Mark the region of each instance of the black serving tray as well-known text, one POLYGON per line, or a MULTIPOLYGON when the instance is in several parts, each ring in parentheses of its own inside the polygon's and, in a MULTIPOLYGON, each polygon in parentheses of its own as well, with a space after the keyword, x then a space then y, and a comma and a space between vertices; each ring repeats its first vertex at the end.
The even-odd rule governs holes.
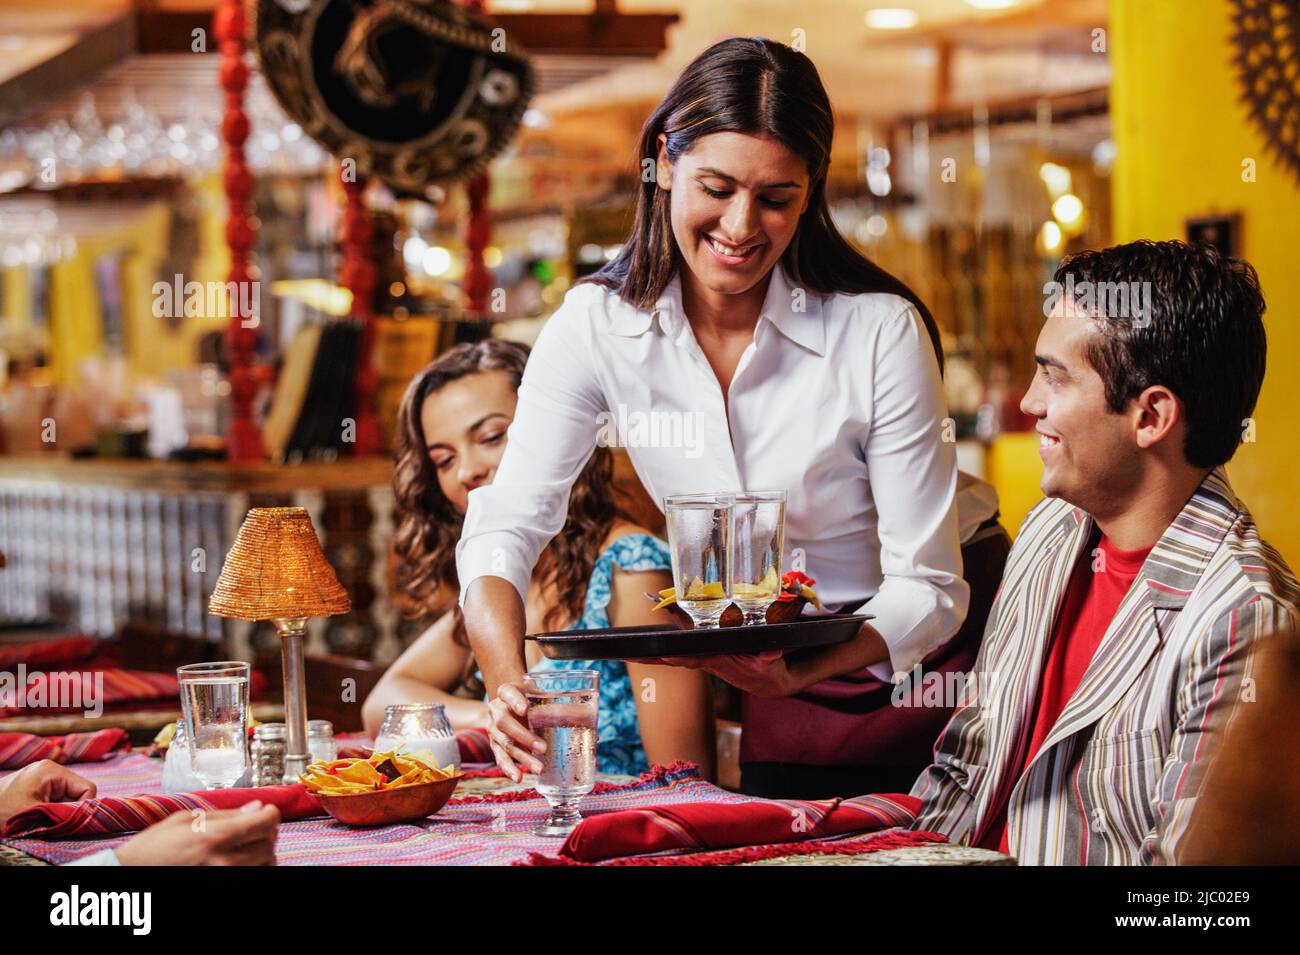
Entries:
POLYGON ((792 622, 745 627, 741 626, 705 630, 683 629, 671 626, 605 628, 590 630, 572 630, 526 636, 527 640, 535 640, 547 658, 586 660, 757 653, 768 650, 796 650, 847 642, 857 635, 864 621, 872 619, 874 615, 832 614, 800 618, 792 622))

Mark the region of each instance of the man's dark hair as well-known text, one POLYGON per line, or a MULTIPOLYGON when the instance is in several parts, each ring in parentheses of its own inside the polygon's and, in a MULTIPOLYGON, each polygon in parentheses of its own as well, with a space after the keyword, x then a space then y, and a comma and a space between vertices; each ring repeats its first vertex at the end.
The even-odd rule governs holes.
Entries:
POLYGON ((1240 442, 1244 420, 1253 413, 1265 372, 1266 336, 1262 321, 1265 303, 1255 269, 1243 260, 1221 256, 1212 245, 1142 240, 1098 251, 1085 251, 1066 258, 1055 273, 1055 281, 1068 288, 1068 281, 1091 283, 1095 294, 1102 283, 1150 283, 1149 315, 1140 321, 1129 308, 1127 316, 1108 314, 1098 293, 1090 315, 1096 326, 1084 354, 1103 380, 1108 406, 1118 414, 1147 387, 1158 384, 1169 388, 1183 403, 1186 425, 1184 456, 1194 467, 1213 468, 1230 460, 1240 442))

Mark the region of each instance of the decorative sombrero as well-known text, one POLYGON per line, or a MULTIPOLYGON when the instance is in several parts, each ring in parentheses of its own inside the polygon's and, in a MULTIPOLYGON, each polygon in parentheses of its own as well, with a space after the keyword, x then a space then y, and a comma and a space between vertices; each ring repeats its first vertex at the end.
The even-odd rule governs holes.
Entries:
POLYGON ((472 177, 506 146, 518 126, 535 86, 534 72, 523 50, 505 34, 452 0, 257 0, 253 38, 268 85, 291 118, 340 160, 354 159, 358 174, 378 176, 397 192, 423 194, 429 187, 472 177))

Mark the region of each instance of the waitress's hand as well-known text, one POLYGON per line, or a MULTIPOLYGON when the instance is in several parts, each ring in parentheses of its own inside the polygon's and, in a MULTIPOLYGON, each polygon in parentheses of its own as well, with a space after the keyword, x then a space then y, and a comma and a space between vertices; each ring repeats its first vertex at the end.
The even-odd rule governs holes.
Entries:
POLYGON ((802 689, 789 667, 782 650, 768 650, 757 654, 717 655, 702 657, 668 657, 642 661, 703 670, 742 690, 762 698, 779 698, 792 695, 802 689))
POLYGON ((498 766, 513 782, 520 782, 523 772, 517 764, 522 765, 528 772, 540 773, 544 766, 536 754, 545 753, 545 744, 527 728, 528 703, 521 684, 508 682, 498 685, 497 696, 489 702, 489 739, 498 766))
POLYGON ((526 722, 528 705, 522 685, 526 664, 523 648, 526 620, 524 602, 512 584, 500 577, 484 576, 473 581, 466 591, 463 612, 466 630, 490 695, 494 694, 488 705, 488 730, 490 743, 498 766, 513 781, 520 782, 524 771, 541 772, 543 765, 536 755, 545 751, 544 743, 528 730, 526 722))

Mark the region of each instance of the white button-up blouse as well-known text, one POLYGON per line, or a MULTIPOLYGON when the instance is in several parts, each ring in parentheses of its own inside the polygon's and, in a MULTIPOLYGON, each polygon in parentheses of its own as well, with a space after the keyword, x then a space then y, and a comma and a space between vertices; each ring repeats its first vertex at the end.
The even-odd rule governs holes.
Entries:
MULTIPOLYGON (((565 523, 570 488, 598 442, 623 444, 644 487, 661 506, 666 495, 689 492, 785 489, 788 493, 784 566, 810 575, 826 608, 850 607, 876 616, 872 623, 890 649, 890 660, 869 669, 882 680, 906 671, 956 633, 965 615, 970 591, 962 576, 956 496, 957 474, 955 446, 945 435, 946 408, 936 355, 921 318, 909 301, 892 294, 816 294, 794 287, 779 264, 775 266, 752 341, 743 354, 725 398, 683 311, 678 275, 650 310, 637 309, 597 284, 575 285, 542 329, 525 370, 506 450, 492 484, 472 490, 456 559, 462 598, 475 578, 491 574, 509 580, 524 598, 539 554, 565 523)), ((992 516, 994 504, 978 515, 963 515, 963 523, 992 516)))

